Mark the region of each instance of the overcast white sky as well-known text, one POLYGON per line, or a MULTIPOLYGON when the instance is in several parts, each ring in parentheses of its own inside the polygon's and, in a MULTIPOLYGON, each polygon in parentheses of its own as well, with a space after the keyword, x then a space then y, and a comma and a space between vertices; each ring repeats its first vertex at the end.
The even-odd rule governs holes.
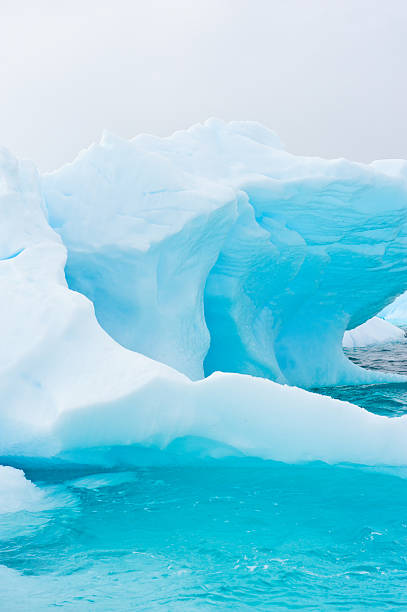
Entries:
POLYGON ((384 157, 407 157, 407 0, 69 0, 0 0, 0 144, 12 150, 17 156, 32 158, 42 170, 52 169, 73 158, 80 149, 99 139, 104 128, 127 138, 146 131, 164 136, 213 115, 227 119, 255 119, 274 129, 292 152, 332 157, 343 156, 363 161, 384 157))

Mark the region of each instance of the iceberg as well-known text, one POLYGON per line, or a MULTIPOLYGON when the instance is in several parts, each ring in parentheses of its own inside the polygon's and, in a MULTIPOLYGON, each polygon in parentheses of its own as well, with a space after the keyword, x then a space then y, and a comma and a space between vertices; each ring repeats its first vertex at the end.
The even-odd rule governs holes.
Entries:
MULTIPOLYGON (((407 377, 359 368, 348 361, 341 343, 366 344, 394 336, 395 328, 375 315, 405 289, 405 181, 393 163, 384 168, 290 156, 271 132, 254 124, 210 122, 162 140, 144 136, 128 142, 108 136, 60 171, 40 177, 33 165, 0 150, 0 534, 2 552, 0 609, 33 611, 59 607, 77 610, 126 610, 271 609, 275 608, 354 609, 405 605, 407 377), (317 394, 295 385, 325 382, 387 383, 321 388, 317 394)), ((353 353, 352 360, 404 371, 405 343, 353 353)))
POLYGON ((164 140, 142 136, 129 143, 107 137, 60 171, 40 178, 32 164, 15 160, 7 151, 0 151, 0 286, 3 296, 0 315, 0 456, 67 457, 75 462, 93 456, 100 462, 115 462, 113 448, 147 448, 184 453, 191 448, 209 456, 243 456, 292 462, 317 460, 405 466, 407 418, 391 419, 369 413, 360 407, 279 382, 310 385, 315 381, 404 381, 402 376, 364 370, 350 363, 342 353, 341 342, 344 328, 380 309, 400 288, 404 270, 402 248, 404 187, 398 182, 366 167, 346 162, 298 159, 284 152, 272 134, 256 125, 210 122, 164 140), (385 274, 387 283, 371 282, 385 274), (394 232, 394 219, 400 223, 399 232, 394 232), (323 364, 317 348, 327 360, 323 364))
POLYGON ((30 481, 26 479, 23 471, 9 466, 0 466, 0 515, 9 513, 18 512, 24 510, 33 511, 42 509, 44 498, 42 491, 30 481))
POLYGON ((379 344, 405 340, 406 336, 404 330, 379 317, 374 317, 361 325, 351 330, 345 332, 342 343, 345 348, 351 348, 366 347, 379 344))
POLYGON ((105 134, 100 144, 93 145, 70 164, 41 178, 41 187, 50 224, 61 237, 68 251, 66 274, 69 287, 87 296, 94 305, 97 319, 106 332, 122 346, 167 364, 195 381, 216 371, 249 374, 304 387, 371 382, 381 377, 351 364, 342 353, 343 333, 368 321, 407 287, 406 258, 407 183, 403 175, 387 162, 366 165, 341 159, 329 160, 296 156, 285 151, 274 133, 256 123, 211 120, 165 138, 141 135, 129 141, 105 134))

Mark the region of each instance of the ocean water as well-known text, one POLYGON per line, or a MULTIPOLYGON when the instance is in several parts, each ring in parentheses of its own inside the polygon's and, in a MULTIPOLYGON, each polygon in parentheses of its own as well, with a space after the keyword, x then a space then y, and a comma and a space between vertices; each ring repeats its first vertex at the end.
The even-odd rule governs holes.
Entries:
MULTIPOLYGON (((383 385, 367 385, 319 388, 314 390, 320 393, 326 394, 339 399, 349 401, 363 407, 371 412, 391 417, 401 416, 407 412, 407 384, 385 384, 383 385)), ((348 357, 358 365, 375 370, 390 371, 407 375, 407 341, 403 342, 396 342, 363 348, 344 350, 348 357)))
MULTIPOLYGON (((407 469, 375 469, 346 465, 333 467, 320 463, 299 465, 243 460, 232 463, 221 461, 186 466, 124 467, 110 471, 96 466, 25 462, 16 463, 44 492, 44 510, 0 515, 0 611, 34 611, 61 608, 74 611, 229 610, 390 610, 407 609, 407 469)), ((358 403, 371 411, 396 418, 407 411, 407 384, 324 389, 319 391, 358 403)), ((367 366, 407 372, 407 346, 403 343, 351 352, 351 358, 367 366)))

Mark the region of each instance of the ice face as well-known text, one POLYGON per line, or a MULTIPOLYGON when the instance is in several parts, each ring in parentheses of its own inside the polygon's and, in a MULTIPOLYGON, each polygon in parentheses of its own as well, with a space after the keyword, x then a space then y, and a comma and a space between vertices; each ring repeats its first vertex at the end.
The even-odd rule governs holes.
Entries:
POLYGON ((388 321, 392 322, 397 325, 407 326, 407 292, 406 292, 399 296, 398 296, 394 302, 382 310, 378 315, 388 321))
POLYGON ((100 143, 85 151, 71 164, 43 178, 42 185, 50 221, 68 248, 66 272, 69 286, 87 296, 93 302, 99 323, 119 344, 168 364, 196 380, 217 370, 251 374, 306 387, 368 381, 370 375, 349 363, 342 353, 341 343, 344 332, 371 318, 407 286, 405 251, 406 246, 407 189, 402 165, 395 161, 366 165, 337 160, 298 157, 285 152, 273 133, 257 124, 212 120, 167 138, 140 136, 129 142, 106 135, 100 143))

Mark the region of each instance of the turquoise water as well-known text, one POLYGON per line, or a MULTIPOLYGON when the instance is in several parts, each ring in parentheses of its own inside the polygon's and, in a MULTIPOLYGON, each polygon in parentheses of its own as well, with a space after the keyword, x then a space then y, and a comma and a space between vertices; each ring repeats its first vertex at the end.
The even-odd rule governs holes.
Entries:
MULTIPOLYGON (((0 515, 0 610, 32 611, 62 608, 69 610, 281 610, 386 610, 407 609, 407 471, 318 464, 288 465, 275 462, 247 462, 243 460, 229 464, 221 461, 198 465, 131 468, 121 467, 119 471, 83 466, 19 463, 28 477, 45 491, 44 511, 0 515)), ((407 411, 407 385, 386 385, 330 389, 325 392, 359 403, 370 410, 395 417, 407 411)), ((385 361, 387 368, 402 372, 407 363, 404 345, 351 353, 351 358, 374 367, 385 361)))

